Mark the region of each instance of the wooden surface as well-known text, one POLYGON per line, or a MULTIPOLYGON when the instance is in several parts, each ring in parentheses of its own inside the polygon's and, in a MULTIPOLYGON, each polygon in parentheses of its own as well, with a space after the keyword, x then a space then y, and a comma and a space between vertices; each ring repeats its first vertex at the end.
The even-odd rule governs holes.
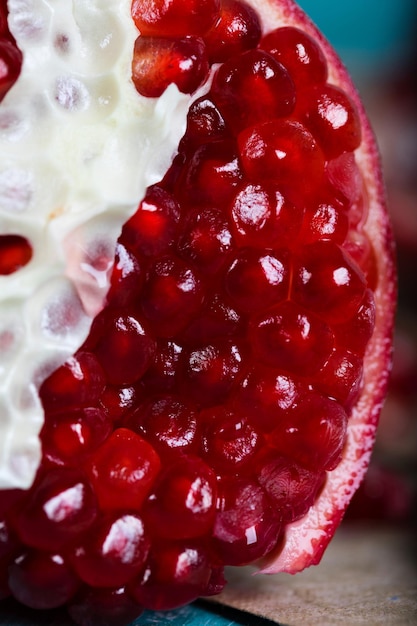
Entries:
POLYGON ((254 575, 254 569, 245 568, 228 572, 229 585, 218 599, 225 603, 268 618, 286 626, 383 626, 417 626, 417 566, 416 547, 417 535, 400 529, 362 528, 347 526, 339 530, 319 566, 313 567, 295 576, 283 574, 272 576, 254 575))

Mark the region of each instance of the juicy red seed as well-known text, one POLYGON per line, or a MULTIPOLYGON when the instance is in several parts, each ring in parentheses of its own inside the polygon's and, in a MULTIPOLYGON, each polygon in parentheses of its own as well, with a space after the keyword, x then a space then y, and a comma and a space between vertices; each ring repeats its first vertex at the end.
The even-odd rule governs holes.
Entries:
POLYGON ((99 447, 86 467, 96 493, 101 510, 139 511, 144 501, 148 496, 161 467, 161 462, 153 447, 139 435, 125 428, 120 428, 115 430, 105 442, 99 447))
POLYGON ((249 332, 252 346, 254 353, 260 361, 266 365, 272 366, 299 376, 310 376, 322 368, 328 359, 333 349, 334 339, 332 331, 326 323, 315 315, 301 308, 292 302, 287 301, 257 315, 252 319, 249 332))
POLYGON ((363 357, 367 345, 372 336, 373 330, 375 325, 376 309, 373 293, 369 288, 365 293, 364 298, 356 314, 352 318, 341 324, 334 326, 336 346, 351 351, 359 356, 363 357))
POLYGON ((186 330, 181 335, 181 339, 185 344, 194 345, 205 345, 223 339, 243 334, 243 321, 241 315, 226 301, 220 295, 214 295, 212 299, 200 313, 198 317, 192 321, 186 330))
POLYGON ((287 298, 289 289, 289 255, 287 251, 278 251, 274 253, 259 249, 245 248, 240 251, 230 266, 225 277, 225 289, 236 309, 246 312, 252 312, 278 303, 287 298))
POLYGON ((269 444, 275 448, 283 456, 290 458, 300 465, 315 472, 334 469, 340 460, 346 437, 347 415, 343 408, 335 401, 312 392, 304 397, 302 409, 298 407, 287 413, 287 418, 280 421, 276 429, 269 434, 267 438, 269 444), (304 417, 308 414, 308 420, 304 417))
POLYGON ((0 102, 4 97, 16 81, 20 73, 23 59, 22 54, 16 45, 14 41, 4 39, 0 39, 0 102))
POLYGON ((275 428, 278 421, 291 409, 293 405, 301 403, 307 389, 295 378, 278 370, 264 368, 257 363, 256 369, 248 374, 242 382, 235 396, 234 403, 238 412, 245 414, 251 406, 249 417, 256 428, 260 428, 264 432, 268 432, 275 428))
POLYGON ((347 202, 350 205, 361 202, 362 198, 363 184, 361 174, 353 153, 346 152, 328 161, 326 165, 326 172, 328 179, 333 187, 335 196, 343 202, 347 202))
POLYGON ((171 37, 179 37, 187 35, 202 35, 210 29, 220 17, 220 0, 133 0, 131 10, 132 16, 135 23, 142 35, 151 35, 171 37))
POLYGON ((205 36, 204 39, 208 53, 210 64, 224 62, 231 57, 256 47, 261 37, 261 25, 257 13, 251 6, 240 0, 222 0, 220 11, 220 18, 217 22, 205 36))
POLYGON ((166 543, 162 541, 152 547, 147 567, 143 576, 131 585, 130 590, 136 600, 146 608, 154 610, 165 610, 174 608, 190 602, 203 595, 209 587, 212 573, 211 558, 206 548, 195 540, 185 540, 166 543))
POLYGON ((208 78, 209 68, 204 42, 200 38, 189 37, 174 39, 159 37, 140 37, 136 40, 132 64, 132 76, 134 84, 139 94, 146 97, 156 98, 160 96, 170 84, 174 83, 182 93, 191 94, 208 78))
POLYGON ((245 412, 240 413, 226 407, 213 407, 213 409, 207 409, 201 413, 201 418, 205 423, 205 427, 202 442, 204 452, 208 461, 220 472, 234 473, 240 471, 243 466, 247 466, 263 442, 259 433, 249 422, 245 412))
POLYGON ((182 385, 182 391, 186 396, 191 398, 200 406, 210 406, 223 402, 239 380, 243 372, 244 362, 244 355, 239 346, 230 341, 216 344, 211 344, 192 351, 185 355, 185 364, 182 385))
POLYGON ((303 94, 303 100, 299 105, 301 112, 301 116, 305 121, 306 125, 320 144, 327 158, 338 157, 341 153, 355 150, 361 144, 361 127, 358 113, 353 102, 345 92, 333 85, 323 85, 303 94))
POLYGON ((235 478, 222 481, 219 486, 218 509, 213 534, 218 552, 225 564, 232 565, 240 565, 252 562, 268 553, 277 543, 279 538, 281 525, 279 520, 274 515, 267 497, 259 485, 252 481, 244 481, 235 478))
POLYGON ((108 382, 114 385, 128 385, 137 381, 145 372, 152 361, 155 351, 155 341, 140 320, 136 312, 129 314, 125 309, 115 310, 108 308, 101 313, 104 323, 104 330, 95 347, 95 352, 103 368, 108 382))
POLYGON ((295 89, 292 81, 286 69, 268 54, 259 50, 249 50, 243 54, 233 57, 220 66, 213 79, 211 91, 212 97, 227 122, 235 133, 252 126, 276 118, 290 115, 294 108, 295 102, 295 89))
POLYGON ((308 206, 306 209, 300 234, 300 238, 304 244, 312 243, 321 240, 330 240, 338 244, 342 244, 345 240, 348 232, 349 224, 348 216, 342 209, 340 205, 331 198, 324 197, 308 206))
POLYGON ((182 452, 190 453, 197 449, 199 444, 197 414, 196 408, 186 400, 180 400, 174 396, 168 395, 154 397, 134 411, 125 421, 125 426, 144 436, 162 454, 172 449, 177 449, 182 452))
POLYGON ((154 535, 161 538, 178 540, 202 537, 210 532, 214 523, 216 500, 216 477, 212 469, 198 457, 187 456, 168 466, 164 474, 160 476, 155 490, 149 499, 144 511, 146 522, 154 535))
POLYGON ((150 541, 146 533, 142 519, 136 515, 128 514, 118 516, 104 517, 91 530, 72 550, 70 557, 70 561, 80 579, 89 585, 96 587, 118 588, 124 585, 136 575, 143 570, 150 546, 150 541))
POLYGON ((154 185, 148 189, 136 212, 123 226, 121 240, 134 250, 146 256, 152 256, 167 252, 176 236, 180 214, 179 206, 170 194, 160 186, 154 185))
POLYGON ((106 416, 113 422, 119 421, 125 414, 139 404, 141 396, 141 387, 139 386, 125 386, 119 387, 107 386, 100 397, 100 404, 106 416))
POLYGON ((45 422, 40 434, 40 438, 42 443, 43 453, 46 459, 54 464, 72 466, 78 466, 79 462, 95 449, 108 437, 112 430, 112 423, 102 410, 94 407, 87 407, 58 414, 46 415, 45 422))
POLYGON ((181 257, 198 269, 201 273, 210 274, 217 272, 232 249, 233 241, 228 222, 223 213, 220 209, 215 209, 208 208, 200 210, 190 211, 186 217, 178 243, 178 251, 181 257))
POLYGON ((323 472, 317 473, 302 467, 284 457, 280 458, 274 454, 265 458, 259 472, 258 480, 272 502, 277 516, 285 523, 289 523, 301 518, 313 504, 323 484, 325 476, 323 472))
POLYGON ((176 194, 185 205, 189 204, 199 206, 224 207, 235 196, 237 187, 242 182, 242 173, 236 149, 235 142, 226 140, 213 142, 200 146, 194 153, 182 172, 177 185, 176 194))
POLYGON ((46 413, 60 412, 85 406, 93 406, 98 400, 105 386, 104 372, 96 357, 90 352, 79 351, 76 355, 68 359, 66 363, 51 374, 42 385, 39 393, 46 413))
POLYGON ((9 569, 9 586, 14 597, 21 603, 33 609, 51 609, 59 607, 67 603, 75 594, 79 586, 79 582, 72 570, 61 555, 35 551, 28 551, 22 556, 17 558, 9 569))
POLYGON ((171 338, 181 331, 198 312, 203 300, 203 292, 201 280, 191 268, 181 260, 173 256, 169 256, 158 260, 150 270, 148 280, 145 286, 142 301, 142 309, 146 318, 159 337, 171 338))
POLYGON ((309 131, 297 121, 276 119, 256 126, 243 131, 238 136, 239 151, 243 169, 248 178, 254 182, 267 182, 282 185, 284 190, 290 191, 295 179, 306 195, 317 188, 322 179, 325 163, 323 154, 319 146, 309 131))
POLYGON ((322 241, 303 248, 294 262, 292 293, 294 300, 306 309, 314 312, 330 323, 344 322, 356 313, 363 299, 366 288, 366 282, 364 276, 359 268, 349 256, 338 246, 330 242, 322 241))
POLYGON ((10 525, 4 520, 0 520, 0 561, 2 564, 8 561, 16 556, 19 550, 20 544, 15 534, 11 529, 10 525))
POLYGON ((363 374, 363 363, 362 358, 357 355, 350 352, 341 352, 335 349, 328 361, 317 376, 317 380, 313 383, 315 388, 326 395, 334 398, 349 412, 358 398, 361 389, 363 374))
POLYGON ((348 233, 347 238, 343 246, 344 250, 349 253, 350 257, 354 260, 364 273, 366 277, 368 286, 373 290, 376 289, 378 282, 378 275, 376 254, 369 238, 364 232, 359 232, 352 230, 348 233))
POLYGON ((134 620, 140 616, 143 611, 142 607, 135 602, 129 595, 124 587, 116 589, 96 588, 91 588, 83 589, 70 603, 68 607, 68 612, 71 618, 80 626, 93 626, 96 624, 102 624, 106 626, 129 626, 134 620))
POLYGON ((144 280, 144 274, 142 265, 134 253, 119 241, 116 245, 114 266, 111 278, 110 287, 107 297, 107 301, 111 306, 120 307, 124 307, 135 301, 139 296, 144 280))
POLYGON ((159 393, 165 391, 165 392, 173 390, 176 386, 178 382, 178 374, 179 364, 181 359, 182 347, 174 342, 161 339, 157 343, 157 347, 154 361, 149 368, 144 377, 143 380, 149 393, 155 392, 159 393))
POLYGON ((269 53, 289 71, 298 91, 310 86, 323 83, 327 80, 327 65, 325 57, 321 49, 313 39, 306 33, 294 27, 283 27, 272 31, 263 37, 260 43, 260 48, 269 53))
POLYGON ((276 186, 272 184, 259 184, 245 183, 239 191, 231 204, 232 225, 234 226, 236 240, 243 246, 266 247, 290 247, 295 241, 301 226, 303 215, 302 208, 294 205, 286 199, 276 186))
POLYGON ((0 275, 9 275, 17 271, 29 263, 32 257, 33 253, 32 247, 27 239, 19 235, 0 235, 0 275))
POLYGON ((212 141, 222 140, 228 138, 228 131, 224 120, 218 108, 212 100, 207 96, 203 96, 191 103, 187 116, 187 125, 186 132, 181 142, 180 147, 186 150, 203 144, 212 141))
POLYGON ((46 476, 33 486, 29 493, 24 505, 19 511, 15 523, 16 530, 22 541, 26 544, 33 547, 51 552, 60 549, 91 526, 96 518, 98 512, 96 499, 90 484, 84 475, 77 471, 63 468, 49 471, 46 476))

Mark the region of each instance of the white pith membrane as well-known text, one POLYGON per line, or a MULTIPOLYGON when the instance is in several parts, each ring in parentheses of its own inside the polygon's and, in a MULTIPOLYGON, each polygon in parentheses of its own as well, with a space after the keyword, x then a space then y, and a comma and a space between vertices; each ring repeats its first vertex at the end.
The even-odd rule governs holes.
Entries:
MULTIPOLYGON (((0 232, 19 232, 28 237, 35 249, 34 261, 12 277, 0 277, 0 338, 16 324, 17 347, 4 365, 0 360, 2 416, 0 426, 0 487, 29 486, 39 461, 38 433, 42 424, 42 411, 36 391, 42 379, 79 347, 87 334, 92 315, 97 313, 105 297, 115 242, 122 223, 133 213, 147 186, 163 177, 184 128, 186 111, 191 99, 171 89, 158 101, 146 100, 137 95, 130 81, 130 63, 136 32, 130 20, 130 0, 103 3, 98 0, 10 0, 11 28, 25 57, 21 78, 0 106, 0 232), (92 16, 106 24, 95 42, 101 41, 100 54, 119 40, 119 52, 108 53, 113 62, 86 53, 79 29, 87 34, 92 16), (69 41, 78 41, 77 52, 57 54, 51 69, 39 66, 53 49, 54 36, 69 32, 69 41), (88 106, 71 112, 64 108, 77 80, 97 95, 88 106), (60 305, 60 311, 79 311, 71 326, 45 324, 60 305), (39 33, 28 34, 22 15, 35 6, 39 9, 39 33), (11 211, 9 187, 1 186, 3 171, 9 172, 9 181, 28 191, 16 197, 11 211), (52 144, 61 150, 45 158, 45 145, 51 145, 51 119, 59 124, 52 144), (55 100, 57 80, 62 89, 62 76, 71 76, 63 99, 55 100), (108 264, 97 268, 90 257, 104 249, 108 264), (125 157, 133 168, 132 179, 124 180, 122 165, 125 157), (73 148, 75 135, 87 141, 79 151, 73 148), (41 211, 32 211, 44 194, 48 199, 41 211), (20 121, 4 123, 13 113, 21 114, 20 121), (100 86, 113 85, 110 100, 108 91, 100 92, 100 86), (46 193, 38 191, 44 181, 47 185, 46 193), (36 126, 27 126, 36 113, 36 126), (118 106, 111 103, 118 90, 118 106), (14 284, 13 289, 5 286, 7 280, 14 284), (69 75, 70 59, 75 71, 69 75), (66 159, 60 171, 60 157, 66 159), (159 159, 162 145, 164 157, 159 159)), ((369 215, 364 229, 376 250, 379 280, 375 296, 378 314, 375 331, 366 355, 364 388, 350 418, 346 448, 340 465, 330 473, 320 496, 306 515, 286 528, 284 547, 261 562, 262 573, 285 571, 293 573, 318 562, 367 468, 389 371, 395 295, 393 260, 387 253, 392 239, 386 214, 378 157, 371 129, 346 72, 327 43, 291 0, 247 0, 258 12, 267 31, 283 25, 300 26, 320 42, 329 62, 329 82, 346 89, 356 102, 362 121, 363 143, 355 153, 368 191, 369 215)))

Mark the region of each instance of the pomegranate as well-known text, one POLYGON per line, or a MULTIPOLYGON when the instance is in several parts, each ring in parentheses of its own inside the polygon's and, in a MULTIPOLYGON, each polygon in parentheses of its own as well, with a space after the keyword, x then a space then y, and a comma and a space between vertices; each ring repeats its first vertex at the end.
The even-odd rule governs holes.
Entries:
MULTIPOLYGON (((43 455, 31 486, 0 491, 0 597, 11 595, 34 610, 65 606, 77 624, 126 624, 145 609, 169 609, 222 590, 224 566, 257 563, 262 572, 295 572, 319 562, 367 468, 389 371, 395 292, 392 240, 374 139, 358 96, 336 54, 292 0, 133 0, 130 8, 137 39, 131 51, 130 80, 147 107, 174 85, 184 96, 188 109, 185 131, 165 174, 152 184, 122 227, 115 251, 99 245, 79 264, 108 284, 106 299, 97 306, 88 283, 79 285, 82 306, 95 316, 88 333, 68 360, 36 376, 44 417, 39 433, 43 455)), ((1 273, 17 277, 31 261, 32 247, 23 239, 6 237, 0 249, 1 273)), ((86 101, 82 85, 64 77, 58 80, 55 102, 63 114, 82 114, 86 101)), ((53 42, 60 55, 71 54, 71 41, 60 31, 53 42)), ((69 323, 75 314, 72 306, 58 310, 69 323)), ((20 70, 16 59, 9 73, 15 77, 20 70)))

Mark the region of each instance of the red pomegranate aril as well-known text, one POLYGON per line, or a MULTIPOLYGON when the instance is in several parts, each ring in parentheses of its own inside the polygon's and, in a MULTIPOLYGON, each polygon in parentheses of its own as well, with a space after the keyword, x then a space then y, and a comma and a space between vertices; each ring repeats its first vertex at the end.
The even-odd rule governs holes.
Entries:
POLYGON ((350 205, 360 203, 364 187, 362 177, 354 153, 346 152, 330 160, 326 164, 326 174, 329 181, 334 189, 334 193, 339 197, 342 202, 346 202, 350 205))
POLYGON ((212 469, 200 457, 187 456, 167 466, 164 473, 160 476, 155 490, 150 497, 144 510, 145 520, 153 535, 162 538, 175 540, 202 537, 210 532, 214 523, 216 502, 217 485, 216 476, 212 469))
POLYGON ((322 241, 304 247, 298 257, 294 259, 293 283, 291 292, 294 300, 303 307, 315 313, 330 323, 340 323, 345 321, 356 313, 363 299, 367 285, 363 273, 347 253, 340 247, 330 242, 322 241))
POLYGON ((203 292, 201 280, 190 266, 174 256, 168 256, 157 260, 150 271, 141 302, 144 315, 154 331, 159 337, 172 338, 179 333, 198 312, 203 302, 203 292))
POLYGON ((211 98, 206 95, 199 98, 192 103, 187 115, 187 125, 186 132, 180 143, 180 149, 187 151, 211 141, 215 141, 227 139, 229 134, 226 124, 218 108, 211 98))
POLYGON ((303 93, 302 101, 297 105, 300 109, 301 117, 320 145, 327 158, 334 158, 345 152, 352 152, 361 144, 361 127, 355 105, 346 93, 337 87, 327 84, 303 93))
POLYGON ((225 276, 225 289, 232 303, 238 310, 248 313, 269 307, 286 299, 288 295, 290 281, 289 260, 289 253, 285 250, 270 252, 263 249, 245 248, 240 250, 231 264, 225 276))
POLYGON ((142 380, 146 386, 146 390, 150 393, 154 393, 168 392, 174 389, 178 382, 178 372, 180 365, 181 356, 183 348, 173 341, 162 339, 157 340, 157 347, 154 361, 148 369, 142 380))
POLYGON ((32 487, 24 504, 18 511, 15 522, 15 528, 21 540, 27 545, 51 552, 59 550, 91 526, 97 517, 98 509, 95 495, 87 478, 80 471, 64 468, 51 470, 32 487))
MULTIPOLYGON (((33 255, 32 247, 30 243, 26 238, 19 235, 7 234, 9 235, 0 235, 0 275, 9 275, 17 271, 29 263, 33 255)), ((0 71, 1 69, 1 58, 0 60, 0 71)), ((0 86, 1 84, 1 77, 0 79, 0 86)))
POLYGON ((242 130, 272 119, 290 115, 294 108, 295 102, 295 90, 294 85, 286 69, 268 54, 259 50, 250 50, 242 54, 231 58, 219 68, 214 76, 211 91, 211 95, 226 121, 236 134, 242 130))
POLYGON ((235 395, 233 404, 241 414, 247 414, 255 427, 266 433, 271 431, 286 412, 302 401, 303 395, 306 391, 306 387, 301 384, 298 379, 280 371, 270 368, 265 368, 257 364, 256 369, 250 371, 240 385, 235 395), (247 407, 251 408, 250 414, 247 407))
POLYGON ((129 595, 124 587, 116 589, 96 588, 86 588, 75 596, 68 606, 68 612, 71 618, 80 626, 94 626, 101 624, 104 626, 127 626, 142 614, 143 608, 129 595))
POLYGON ((177 232, 180 213, 179 206, 170 193, 158 185, 152 185, 147 191, 137 210, 131 218, 124 224, 120 240, 124 244, 129 246, 135 251, 146 256, 152 256, 167 252, 170 248, 177 232))
POLYGON ((349 227, 349 220, 347 214, 340 205, 331 198, 327 197, 323 197, 314 202, 310 203, 306 208, 300 235, 300 240, 305 244, 313 243, 320 240, 329 240, 339 244, 343 244, 346 238, 349 227))
POLYGON ((269 53, 289 71, 298 91, 310 86, 324 83, 327 78, 327 64, 326 59, 321 49, 313 39, 306 33, 298 28, 290 27, 284 27, 273 30, 261 38, 260 48, 269 53))
POLYGON ((93 406, 98 400, 105 386, 104 372, 95 355, 89 352, 79 351, 62 366, 57 369, 45 380, 40 389, 40 396, 46 413, 60 412, 85 406, 93 406))
POLYGON ((313 384, 315 388, 324 394, 337 400, 347 411, 351 411, 354 404, 358 398, 363 380, 363 363, 361 357, 350 352, 346 352, 335 349, 326 364, 318 374, 313 384))
POLYGON ((130 591, 135 599, 146 608, 157 611, 172 609, 187 603, 202 595, 208 590, 212 572, 211 559, 206 547, 195 540, 184 540, 182 541, 168 543, 161 541, 152 548, 147 567, 143 576, 130 585, 130 591))
POLYGON ((176 195, 185 205, 214 207, 219 208, 227 206, 236 193, 237 186, 241 183, 243 177, 236 149, 235 142, 228 140, 205 143, 197 149, 187 163, 177 183, 176 195))
POLYGON ((111 278, 110 287, 107 296, 107 301, 111 306, 118 307, 124 307, 135 301, 139 296, 144 280, 144 273, 143 266, 133 252, 119 241, 116 245, 114 266, 111 278))
POLYGON ((159 395, 146 402, 125 419, 125 426, 141 435, 145 435, 147 440, 163 455, 172 449, 187 453, 197 452, 199 447, 199 427, 196 408, 186 399, 179 399, 175 396, 169 395, 159 395))
POLYGON ((106 416, 113 422, 117 422, 124 417, 126 413, 130 411, 139 404, 143 392, 141 386, 137 385, 138 386, 120 386, 122 387, 107 386, 104 390, 100 398, 100 406, 103 410, 106 416))
POLYGON ((206 208, 200 210, 190 211, 185 219, 178 243, 178 251, 180 256, 199 270, 203 274, 212 274, 218 271, 232 249, 233 241, 228 222, 222 210, 215 208, 206 208))
POLYGON ((219 473, 237 474, 241 472, 243 467, 247 467, 256 452, 264 442, 259 433, 250 422, 244 411, 240 412, 227 407, 214 407, 201 412, 201 418, 205 425, 202 441, 203 449, 207 459, 219 473))
POLYGON ((286 418, 280 419, 277 428, 267 436, 268 444, 272 446, 283 456, 293 460, 301 466, 316 472, 324 470, 331 471, 339 463, 346 438, 347 416, 345 411, 339 403, 314 392, 309 392, 303 400, 302 408, 299 406, 288 412, 286 418), (308 420, 304 419, 308 413, 308 420))
POLYGON ((289 247, 293 245, 300 230, 303 217, 303 208, 294 205, 286 199, 274 184, 261 184, 245 183, 239 191, 231 204, 232 225, 235 237, 241 246, 266 247, 289 247))
POLYGON ((252 348, 257 358, 264 364, 293 374, 297 376, 310 376, 318 372, 327 361, 332 351, 334 343, 334 338, 331 328, 319 317, 301 308, 292 302, 286 301, 252 318, 249 330, 252 348))
POLYGON ((118 517, 114 516, 102 518, 81 541, 72 548, 70 556, 70 561, 75 571, 82 581, 93 587, 100 587, 117 588, 123 586, 136 575, 143 570, 150 547, 150 541, 146 533, 142 519, 137 515, 125 514, 118 517))
POLYGON ((146 371, 153 359, 155 351, 155 342, 152 336, 145 327, 136 311, 130 312, 125 309, 116 309, 108 308, 103 310, 102 315, 104 329, 96 345, 94 351, 105 373, 107 382, 113 385, 128 385, 136 382, 146 371))
POLYGON ((33 550, 16 559, 9 569, 9 583, 10 589, 15 599, 22 604, 35 609, 53 609, 64 605, 74 596, 80 584, 77 577, 61 555, 33 550))
POLYGON ((250 480, 244 481, 234 478, 219 482, 218 509, 213 534, 217 551, 226 565, 241 565, 252 562, 270 552, 278 542, 280 534, 281 524, 273 514, 270 503, 261 487, 255 482, 250 480))
POLYGON ((220 0, 133 0, 131 8, 132 17, 141 35, 151 35, 171 37, 179 37, 187 35, 203 35, 216 23, 220 15, 220 0))
POLYGON ((162 37, 141 37, 136 40, 132 65, 132 78, 138 93, 145 97, 154 98, 160 97, 170 84, 174 83, 182 93, 192 94, 202 85, 209 75, 209 66, 204 43, 202 39, 193 37, 186 37, 174 39, 162 37))
POLYGON ((278 119, 266 122, 242 131, 237 138, 239 150, 243 171, 251 181, 263 183, 267 182, 282 185, 283 191, 292 192, 296 195, 297 190, 293 190, 293 181, 297 180, 297 185, 307 197, 310 193, 318 188, 323 177, 325 162, 324 156, 321 149, 312 135, 301 123, 295 121, 278 119))
POLYGON ((364 298, 356 314, 350 319, 343 323, 334 326, 335 338, 336 346, 351 351, 359 356, 363 357, 368 343, 371 338, 375 326, 376 316, 376 307, 373 292, 368 288, 365 293, 364 298))
POLYGON ((325 472, 314 472, 300 466, 286 458, 280 457, 273 453, 263 459, 258 476, 258 480, 271 501, 277 516, 284 523, 290 523, 302 517, 312 505, 317 497, 325 479, 325 472))
POLYGON ((100 445, 112 433, 112 422, 101 409, 93 407, 86 407, 58 414, 46 415, 45 422, 40 434, 40 438, 42 443, 43 453, 46 459, 54 464, 70 466, 78 466, 80 461, 100 445))
POLYGON ((181 335, 181 340, 185 345, 202 346, 215 342, 224 338, 230 338, 234 336, 241 336, 244 332, 245 323, 242 317, 222 295, 215 294, 200 312, 197 318, 191 322, 185 331, 181 335))
POLYGON ((243 374, 245 356, 243 350, 236 344, 229 340, 219 343, 215 343, 184 353, 184 371, 181 383, 182 393, 189 397, 200 407, 211 406, 223 402, 243 374))
POLYGON ((118 428, 110 436, 98 449, 94 454, 91 460, 85 467, 88 472, 102 510, 139 511, 144 501, 150 493, 161 466, 161 462, 153 447, 139 435, 126 428, 118 428))
POLYGON ((23 59, 21 51, 17 47, 15 42, 9 39, 0 38, 0 102, 17 80, 21 70, 22 61, 23 59))
POLYGON ((257 13, 251 6, 240 0, 222 0, 220 10, 220 18, 217 22, 206 34, 204 38, 209 58, 210 64, 224 62, 231 57, 256 47, 261 37, 261 25, 257 13))
POLYGON ((378 281, 377 261, 373 247, 369 238, 365 233, 352 230, 348 233, 347 238, 343 246, 344 250, 350 255, 365 274, 368 286, 374 291, 377 287, 378 281))

